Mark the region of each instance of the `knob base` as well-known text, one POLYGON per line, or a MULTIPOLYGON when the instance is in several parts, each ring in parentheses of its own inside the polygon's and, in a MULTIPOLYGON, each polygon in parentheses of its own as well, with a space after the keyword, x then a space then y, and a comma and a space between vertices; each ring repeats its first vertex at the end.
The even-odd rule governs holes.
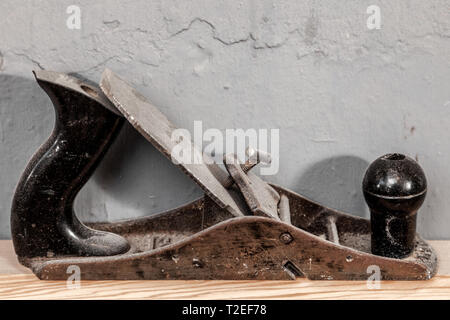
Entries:
POLYGON ((414 250, 415 243, 417 212, 410 214, 393 214, 379 213, 372 211, 371 216, 371 252, 376 255, 400 259, 410 256, 414 250))

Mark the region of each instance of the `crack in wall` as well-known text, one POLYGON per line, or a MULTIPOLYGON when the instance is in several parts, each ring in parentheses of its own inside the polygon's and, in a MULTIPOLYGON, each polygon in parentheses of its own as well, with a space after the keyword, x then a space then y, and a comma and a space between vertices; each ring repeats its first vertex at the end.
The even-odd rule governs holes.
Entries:
POLYGON ((100 62, 93 66, 86 69, 74 71, 72 72, 80 73, 84 73, 89 72, 98 68, 105 65, 108 62, 114 59, 119 58, 119 56, 115 55, 116 56, 112 56, 100 62))
POLYGON ((192 26, 196 23, 201 23, 207 25, 211 30, 213 34, 212 38, 218 41, 224 45, 228 46, 240 43, 247 42, 250 38, 251 40, 251 34, 250 34, 245 38, 239 39, 232 41, 227 41, 223 39, 220 38, 216 33, 216 28, 212 23, 207 20, 197 17, 190 21, 190 22, 187 27, 185 27, 179 30, 174 33, 170 34, 169 38, 173 38, 177 36, 190 30, 192 26))
POLYGON ((205 25, 209 27, 212 32, 212 38, 217 41, 226 46, 230 46, 250 41, 254 42, 253 43, 252 47, 257 50, 266 49, 276 49, 281 47, 286 44, 289 40, 291 35, 295 33, 299 33, 299 28, 297 28, 288 32, 288 36, 282 41, 278 43, 274 44, 270 44, 266 42, 260 42, 251 31, 246 37, 230 41, 227 41, 221 38, 217 34, 217 30, 213 23, 205 19, 198 17, 196 17, 185 27, 171 34, 168 38, 170 39, 178 36, 190 30, 195 23, 200 23, 205 25))
MULTIPOLYGON (((114 59, 116 59, 120 57, 116 55, 109 57, 98 63, 92 66, 85 69, 79 70, 74 70, 73 73, 84 73, 89 72, 98 68, 105 65, 108 62, 114 59)), ((42 63, 41 63, 37 60, 31 57, 27 54, 26 53, 10 52, 16 56, 25 58, 36 66, 40 68, 42 70, 46 70, 42 63)), ((0 63, 1 61, 1 52, 0 54, 0 63)), ((1 68, 1 63, 0 65, 0 70, 1 68)))
MULTIPOLYGON (((206 19, 200 17, 196 17, 190 21, 188 25, 169 35, 168 39, 176 37, 188 31, 197 23, 203 24, 211 30, 213 39, 226 46, 230 46, 241 43, 246 43, 250 41, 253 43, 252 48, 256 50, 273 49, 277 49, 283 47, 292 37, 292 35, 303 35, 303 40, 307 46, 313 48, 312 52, 305 55, 306 56, 314 53, 318 50, 322 53, 325 51, 316 47, 316 43, 314 40, 317 35, 319 27, 319 22, 316 13, 312 12, 310 17, 306 23, 304 33, 301 32, 301 28, 299 27, 287 32, 287 36, 280 42, 272 44, 257 38, 253 32, 249 32, 246 37, 228 41, 220 37, 217 32, 217 29, 213 23, 206 19)), ((449 35, 439 32, 431 32, 418 37, 410 37, 413 39, 429 37, 437 37, 445 39, 449 37, 449 35)), ((336 45, 340 43, 338 40, 328 39, 321 39, 320 42, 328 42, 336 45)), ((381 43, 381 45, 386 47, 389 46, 393 47, 395 46, 388 43, 381 43)), ((328 56, 328 54, 324 54, 324 56, 328 56)))
POLYGON ((24 53, 10 52, 19 57, 22 57, 28 60, 33 64, 42 70, 44 70, 45 69, 41 63, 28 55, 29 54, 24 53))

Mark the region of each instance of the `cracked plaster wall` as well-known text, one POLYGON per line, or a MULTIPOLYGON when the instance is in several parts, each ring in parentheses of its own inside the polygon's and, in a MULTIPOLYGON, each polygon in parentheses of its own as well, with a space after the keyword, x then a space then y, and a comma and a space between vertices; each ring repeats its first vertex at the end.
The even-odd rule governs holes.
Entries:
MULTIPOLYGON (((9 211, 14 188, 29 158, 52 131, 54 117, 50 101, 32 79, 31 70, 38 68, 74 73, 97 83, 105 65, 114 70, 155 103, 176 125, 192 130, 194 120, 202 120, 204 128, 280 128, 280 172, 265 179, 290 188, 326 205, 368 218, 361 190, 362 176, 369 163, 386 152, 403 152, 419 160, 427 175, 429 183, 428 197, 419 215, 419 231, 427 238, 450 239, 450 144, 447 136, 450 125, 450 4, 448 0, 350 1, 118 1, 61 1, 1 0, 0 6, 0 238, 9 238, 9 211), (82 30, 71 30, 66 27, 66 8, 73 3, 81 8, 82 30), (367 30, 367 7, 373 3, 381 8, 381 30, 367 30)), ((201 195, 201 191, 127 124, 94 176, 81 192, 76 202, 77 214, 84 220, 111 220, 145 215, 175 207, 201 195)))

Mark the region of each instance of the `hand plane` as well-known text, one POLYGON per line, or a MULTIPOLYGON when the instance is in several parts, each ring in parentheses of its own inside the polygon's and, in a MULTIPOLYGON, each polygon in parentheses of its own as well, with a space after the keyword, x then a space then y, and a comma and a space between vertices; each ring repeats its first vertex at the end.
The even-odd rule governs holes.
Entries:
MULTIPOLYGON (((262 153, 256 149, 251 152, 257 160, 242 163, 234 153, 223 156, 225 169, 212 161, 190 164, 176 161, 177 166, 202 188, 204 196, 192 202, 166 212, 129 220, 85 224, 78 219, 72 207, 75 197, 94 171, 126 120, 161 152, 169 158, 174 144, 171 134, 176 128, 152 103, 110 70, 106 69, 98 87, 61 73, 40 70, 34 73, 38 83, 51 99, 56 113, 56 123, 52 134, 30 160, 17 185, 11 211, 11 226, 14 248, 20 262, 31 269, 39 279, 66 280, 69 266, 79 266, 82 280, 189 279, 248 279, 285 280, 303 277, 314 280, 367 280, 369 267, 378 266, 382 280, 429 280, 437 271, 437 258, 435 252, 416 232, 416 215, 425 197, 427 185, 424 173, 415 161, 401 154, 386 154, 371 164, 364 177, 363 191, 371 212, 370 221, 325 207, 281 186, 268 183, 251 171, 262 153)), ((197 153, 204 159, 209 158, 188 141, 184 146, 186 151, 197 153)))

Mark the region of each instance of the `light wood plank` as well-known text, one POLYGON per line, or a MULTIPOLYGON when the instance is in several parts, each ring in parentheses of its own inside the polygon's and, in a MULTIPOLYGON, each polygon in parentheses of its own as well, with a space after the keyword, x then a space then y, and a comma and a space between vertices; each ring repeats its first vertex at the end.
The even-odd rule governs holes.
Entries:
POLYGON ((437 254, 438 258, 438 274, 441 275, 450 275, 450 241, 438 240, 434 240, 436 241, 428 241, 430 244, 435 250, 437 254))
POLYGON ((302 279, 294 281, 157 281, 81 281, 80 288, 76 289, 68 289, 64 281, 39 281, 32 275, 0 275, 0 299, 396 299, 450 299, 450 276, 438 276, 428 281, 382 281, 379 289, 369 290, 365 281, 311 281, 302 279))
POLYGON ((365 281, 312 281, 301 279, 294 281, 150 281, 81 281, 80 288, 72 289, 68 288, 65 281, 40 281, 25 268, 18 264, 10 241, 0 241, 0 299, 397 299, 450 299, 450 241, 431 241, 432 246, 437 250, 440 261, 439 274, 430 281, 382 281, 379 289, 368 289, 365 281))
MULTIPOLYGON (((12 241, 8 240, 0 240, 0 274, 30 274, 31 272, 30 270, 24 267, 18 262, 12 243, 12 241)), ((1 287, 1 282, 0 285, 1 287)))

